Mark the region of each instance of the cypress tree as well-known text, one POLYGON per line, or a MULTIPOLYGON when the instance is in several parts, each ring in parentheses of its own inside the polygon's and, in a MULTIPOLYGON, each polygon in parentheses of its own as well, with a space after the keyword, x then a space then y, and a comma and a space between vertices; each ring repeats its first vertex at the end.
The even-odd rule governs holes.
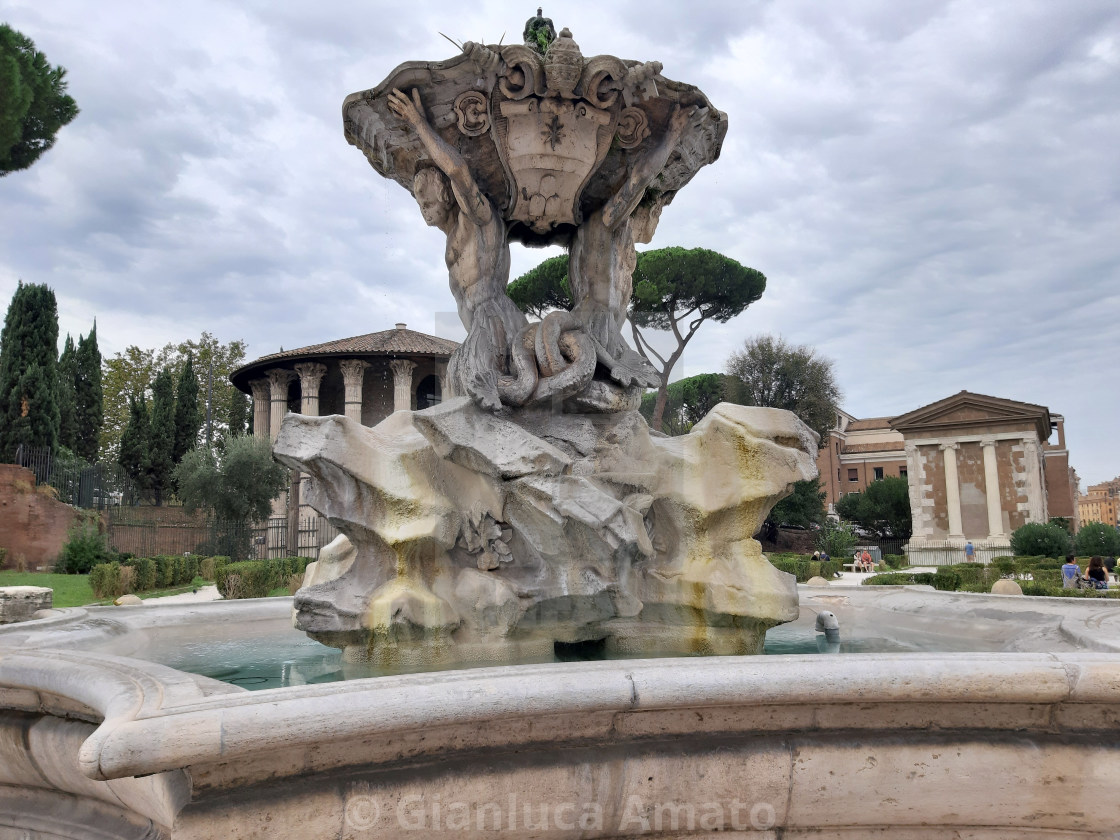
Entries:
POLYGON ((118 461, 140 491, 146 491, 148 486, 149 460, 148 454, 149 446, 149 421, 147 403, 143 394, 129 396, 129 419, 121 437, 118 461))
POLYGON ((57 305, 54 292, 45 285, 25 284, 20 281, 7 311, 3 329, 0 333, 0 455, 11 457, 17 445, 58 448, 60 419, 57 377, 58 353, 57 347, 58 333, 57 305))
POLYGON ((249 411, 249 403, 247 395, 235 388, 231 392, 228 415, 228 436, 232 438, 246 434, 246 427, 249 411))
POLYGON ((100 434, 103 423, 102 361, 97 341, 95 322, 87 337, 79 337, 75 358, 76 362, 75 389, 76 444, 74 450, 79 456, 90 462, 95 461, 98 455, 100 434))
POLYGON ((181 369, 176 388, 174 427, 173 463, 177 466, 185 454, 196 447, 202 419, 199 403, 199 390, 198 379, 194 372, 192 356, 188 354, 186 362, 181 369))
POLYGON ((59 358, 57 371, 58 397, 60 421, 59 444, 77 453, 77 422, 75 385, 77 377, 77 361, 75 355, 75 347, 71 336, 67 334, 63 351, 59 358))
POLYGON ((149 471, 148 471, 149 487, 153 494, 155 505, 161 505, 165 497, 172 487, 172 472, 175 465, 173 458, 175 442, 175 408, 173 376, 169 368, 164 368, 157 376, 152 386, 152 406, 148 442, 149 471))

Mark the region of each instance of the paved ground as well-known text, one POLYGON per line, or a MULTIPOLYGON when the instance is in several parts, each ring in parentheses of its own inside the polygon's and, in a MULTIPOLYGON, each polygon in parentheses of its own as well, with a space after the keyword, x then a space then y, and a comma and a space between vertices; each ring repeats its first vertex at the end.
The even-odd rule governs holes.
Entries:
POLYGON ((161 605, 203 602, 219 600, 220 598, 216 585, 206 585, 193 592, 189 592, 157 598, 146 599, 144 603, 161 605))

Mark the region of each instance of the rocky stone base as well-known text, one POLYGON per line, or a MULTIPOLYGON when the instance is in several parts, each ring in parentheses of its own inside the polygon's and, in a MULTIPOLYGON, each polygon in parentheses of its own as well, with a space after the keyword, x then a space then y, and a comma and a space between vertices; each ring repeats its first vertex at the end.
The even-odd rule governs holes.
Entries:
POLYGON ((275 447, 277 459, 313 476, 307 501, 344 533, 310 569, 295 600, 295 624, 320 642, 345 649, 346 659, 411 670, 464 661, 500 662, 551 659, 553 644, 602 642, 607 655, 760 653, 765 629, 798 615, 794 578, 771 567, 753 536, 774 503, 788 493, 794 481, 815 476, 816 436, 790 412, 721 404, 688 435, 676 438, 653 437, 638 412, 571 414, 543 409, 485 412, 463 397, 421 412, 397 412, 372 429, 340 417, 287 416, 275 447))

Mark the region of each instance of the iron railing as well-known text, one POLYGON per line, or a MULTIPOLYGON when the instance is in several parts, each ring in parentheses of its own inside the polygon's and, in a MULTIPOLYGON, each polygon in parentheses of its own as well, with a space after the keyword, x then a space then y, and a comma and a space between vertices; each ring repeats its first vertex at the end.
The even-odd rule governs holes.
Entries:
POLYGON ((107 528, 108 544, 114 551, 131 553, 135 556, 148 556, 189 553, 209 556, 222 555, 238 559, 267 559, 294 555, 317 559, 320 549, 340 533, 323 517, 316 515, 299 518, 298 543, 291 550, 287 544, 288 524, 286 517, 274 517, 265 522, 253 523, 207 520, 192 522, 170 522, 130 519, 128 509, 111 511, 107 528))

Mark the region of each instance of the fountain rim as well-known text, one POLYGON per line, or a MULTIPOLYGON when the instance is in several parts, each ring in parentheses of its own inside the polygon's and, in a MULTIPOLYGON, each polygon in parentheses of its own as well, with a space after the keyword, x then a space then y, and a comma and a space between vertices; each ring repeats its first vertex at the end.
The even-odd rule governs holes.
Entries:
POLYGON ((910 708, 925 719, 946 715, 961 724, 952 707, 986 704, 1005 709, 1005 727, 1018 730, 1044 706, 1049 727, 1085 729, 1075 707, 1082 704, 1120 705, 1120 655, 1090 652, 1066 653, 871 654, 661 659, 503 666, 386 677, 250 692, 228 686, 220 693, 207 693, 205 680, 155 664, 101 654, 44 649, 0 652, 0 685, 7 689, 4 707, 100 722, 79 751, 80 768, 88 778, 105 780, 152 774, 217 762, 229 762, 278 749, 297 750, 422 731, 426 737, 412 757, 464 749, 463 733, 485 731, 485 749, 512 749, 542 742, 542 735, 513 721, 548 720, 545 742, 666 734, 681 711, 712 712, 722 721, 715 729, 723 736, 769 731, 880 728, 884 710, 910 708), (821 705, 860 712, 821 720, 809 710, 821 705))

